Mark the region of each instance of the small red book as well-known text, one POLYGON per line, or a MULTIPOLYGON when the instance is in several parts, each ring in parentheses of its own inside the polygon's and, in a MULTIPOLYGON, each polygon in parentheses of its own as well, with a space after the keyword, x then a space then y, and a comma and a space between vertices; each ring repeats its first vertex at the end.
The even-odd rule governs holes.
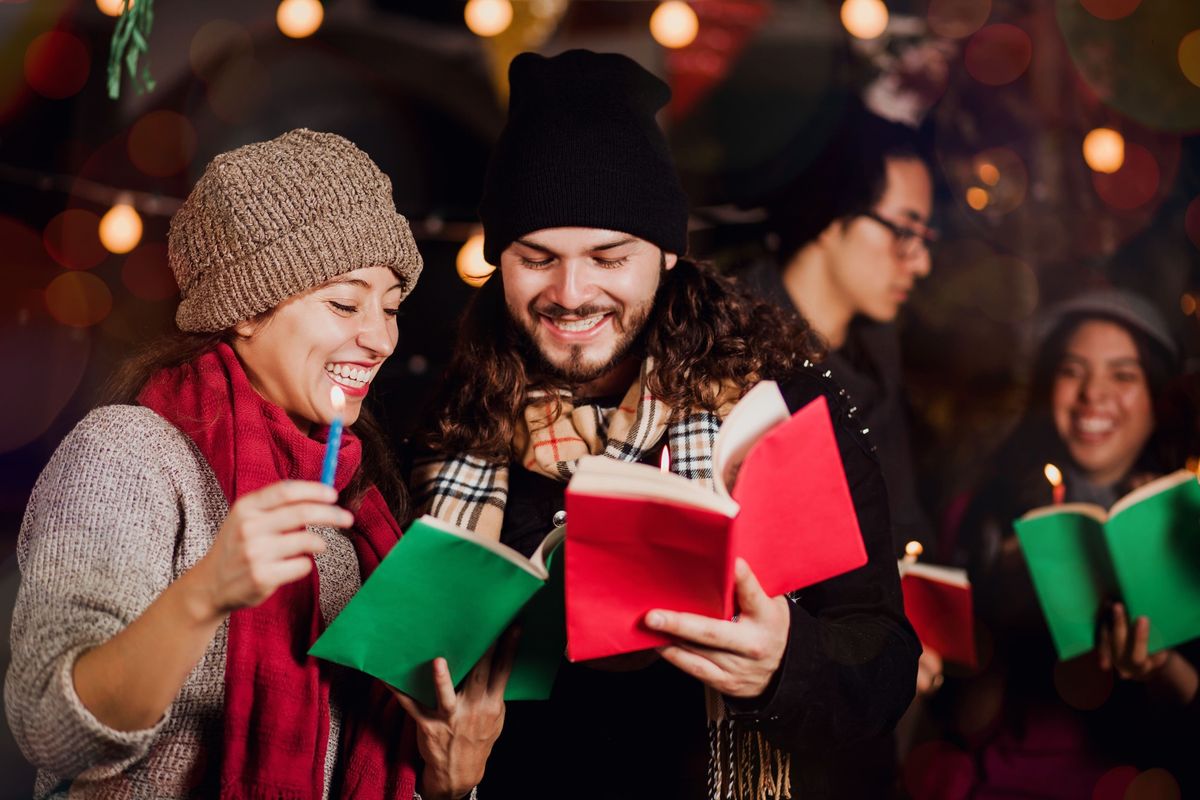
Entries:
POLYGON ((647 611, 660 608, 729 619, 734 615, 734 559, 743 557, 771 597, 807 586, 862 566, 868 561, 825 399, 820 397, 791 416, 775 383, 765 381, 754 388, 730 411, 714 447, 715 490, 648 465, 593 456, 582 461, 566 493, 567 526, 565 566, 568 657, 573 661, 605 657, 667 644, 669 639, 642 626, 647 611))
POLYGON ((909 564, 901 562, 899 566, 906 615, 923 645, 938 652, 943 659, 973 668, 977 666, 974 637, 972 594, 965 570, 917 563, 909 564))

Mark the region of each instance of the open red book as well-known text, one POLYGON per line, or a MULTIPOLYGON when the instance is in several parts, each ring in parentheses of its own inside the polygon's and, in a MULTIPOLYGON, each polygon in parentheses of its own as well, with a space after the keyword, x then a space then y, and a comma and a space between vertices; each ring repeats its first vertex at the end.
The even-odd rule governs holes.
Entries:
POLYGON ((567 488, 566 589, 568 656, 573 661, 598 658, 662 645, 670 640, 642 626, 644 615, 655 607, 729 619, 734 613, 734 564, 737 557, 745 558, 769 596, 796 590, 864 565, 867 558, 825 399, 818 398, 791 416, 775 382, 763 382, 739 401, 723 424, 714 448, 715 493, 697 483, 648 465, 595 457, 583 460, 567 488))
POLYGON ((960 569, 915 563, 910 564, 901 562, 899 566, 906 615, 923 645, 938 652, 944 660, 974 668, 977 664, 974 639, 973 618, 973 607, 970 584, 965 571, 960 569))

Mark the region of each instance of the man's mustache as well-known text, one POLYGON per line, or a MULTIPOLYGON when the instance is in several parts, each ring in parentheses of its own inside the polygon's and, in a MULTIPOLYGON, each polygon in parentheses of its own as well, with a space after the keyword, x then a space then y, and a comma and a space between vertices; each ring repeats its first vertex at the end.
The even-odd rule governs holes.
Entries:
POLYGON ((537 306, 530 305, 530 311, 532 315, 539 315, 554 319, 565 317, 578 317, 582 318, 611 312, 620 317, 621 307, 613 306, 585 305, 573 309, 569 309, 557 304, 550 303, 537 306))

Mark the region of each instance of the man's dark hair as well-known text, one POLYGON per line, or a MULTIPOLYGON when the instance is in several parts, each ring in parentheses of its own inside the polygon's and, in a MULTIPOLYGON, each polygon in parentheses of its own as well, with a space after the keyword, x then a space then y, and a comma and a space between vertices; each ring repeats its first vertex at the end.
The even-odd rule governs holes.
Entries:
POLYGON ((802 174, 777 191, 766 202, 769 218, 768 229, 778 237, 778 259, 781 267, 835 221, 848 219, 872 209, 886 190, 886 163, 888 159, 916 159, 929 166, 931 161, 919 134, 908 126, 886 120, 857 106, 850 106, 826 148, 802 174))
MULTIPOLYGON (((643 353, 654 358, 656 367, 646 387, 679 417, 693 409, 717 410, 722 400, 721 386, 733 384, 744 393, 759 380, 785 380, 803 359, 819 360, 820 348, 810 329, 799 317, 742 294, 732 282, 709 267, 682 258, 663 276, 652 311, 640 337, 643 353)), ((461 318, 455 350, 438 393, 431 404, 423 445, 440 454, 466 453, 498 462, 510 459, 513 436, 531 390, 572 389, 532 372, 522 353, 517 330, 505 303, 499 272, 475 296, 461 318)))

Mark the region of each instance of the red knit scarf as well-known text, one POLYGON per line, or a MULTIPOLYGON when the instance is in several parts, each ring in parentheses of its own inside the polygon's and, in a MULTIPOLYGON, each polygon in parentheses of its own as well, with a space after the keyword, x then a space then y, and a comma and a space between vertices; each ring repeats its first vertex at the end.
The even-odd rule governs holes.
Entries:
MULTIPOLYGON (((318 800, 322 797, 329 718, 330 677, 306 651, 321 632, 318 573, 315 566, 308 577, 280 587, 260 606, 235 610, 229 619, 225 679, 224 733, 220 796, 229 800, 318 800)), ((318 479, 324 453, 324 443, 302 434, 281 408, 266 401, 253 389, 233 349, 224 344, 186 364, 154 374, 137 399, 190 436, 207 460, 230 504, 242 496, 284 479, 318 479)), ((411 798, 414 790, 416 751, 413 727, 381 683, 363 678, 347 694, 339 757, 340 786, 334 785, 332 796, 346 798, 411 798)), ((371 486, 355 513, 356 521, 351 537, 364 580, 401 536, 401 531, 377 489, 371 486)), ((342 442, 334 484, 340 491, 346 487, 361 464, 361 442, 347 430, 342 442)))

